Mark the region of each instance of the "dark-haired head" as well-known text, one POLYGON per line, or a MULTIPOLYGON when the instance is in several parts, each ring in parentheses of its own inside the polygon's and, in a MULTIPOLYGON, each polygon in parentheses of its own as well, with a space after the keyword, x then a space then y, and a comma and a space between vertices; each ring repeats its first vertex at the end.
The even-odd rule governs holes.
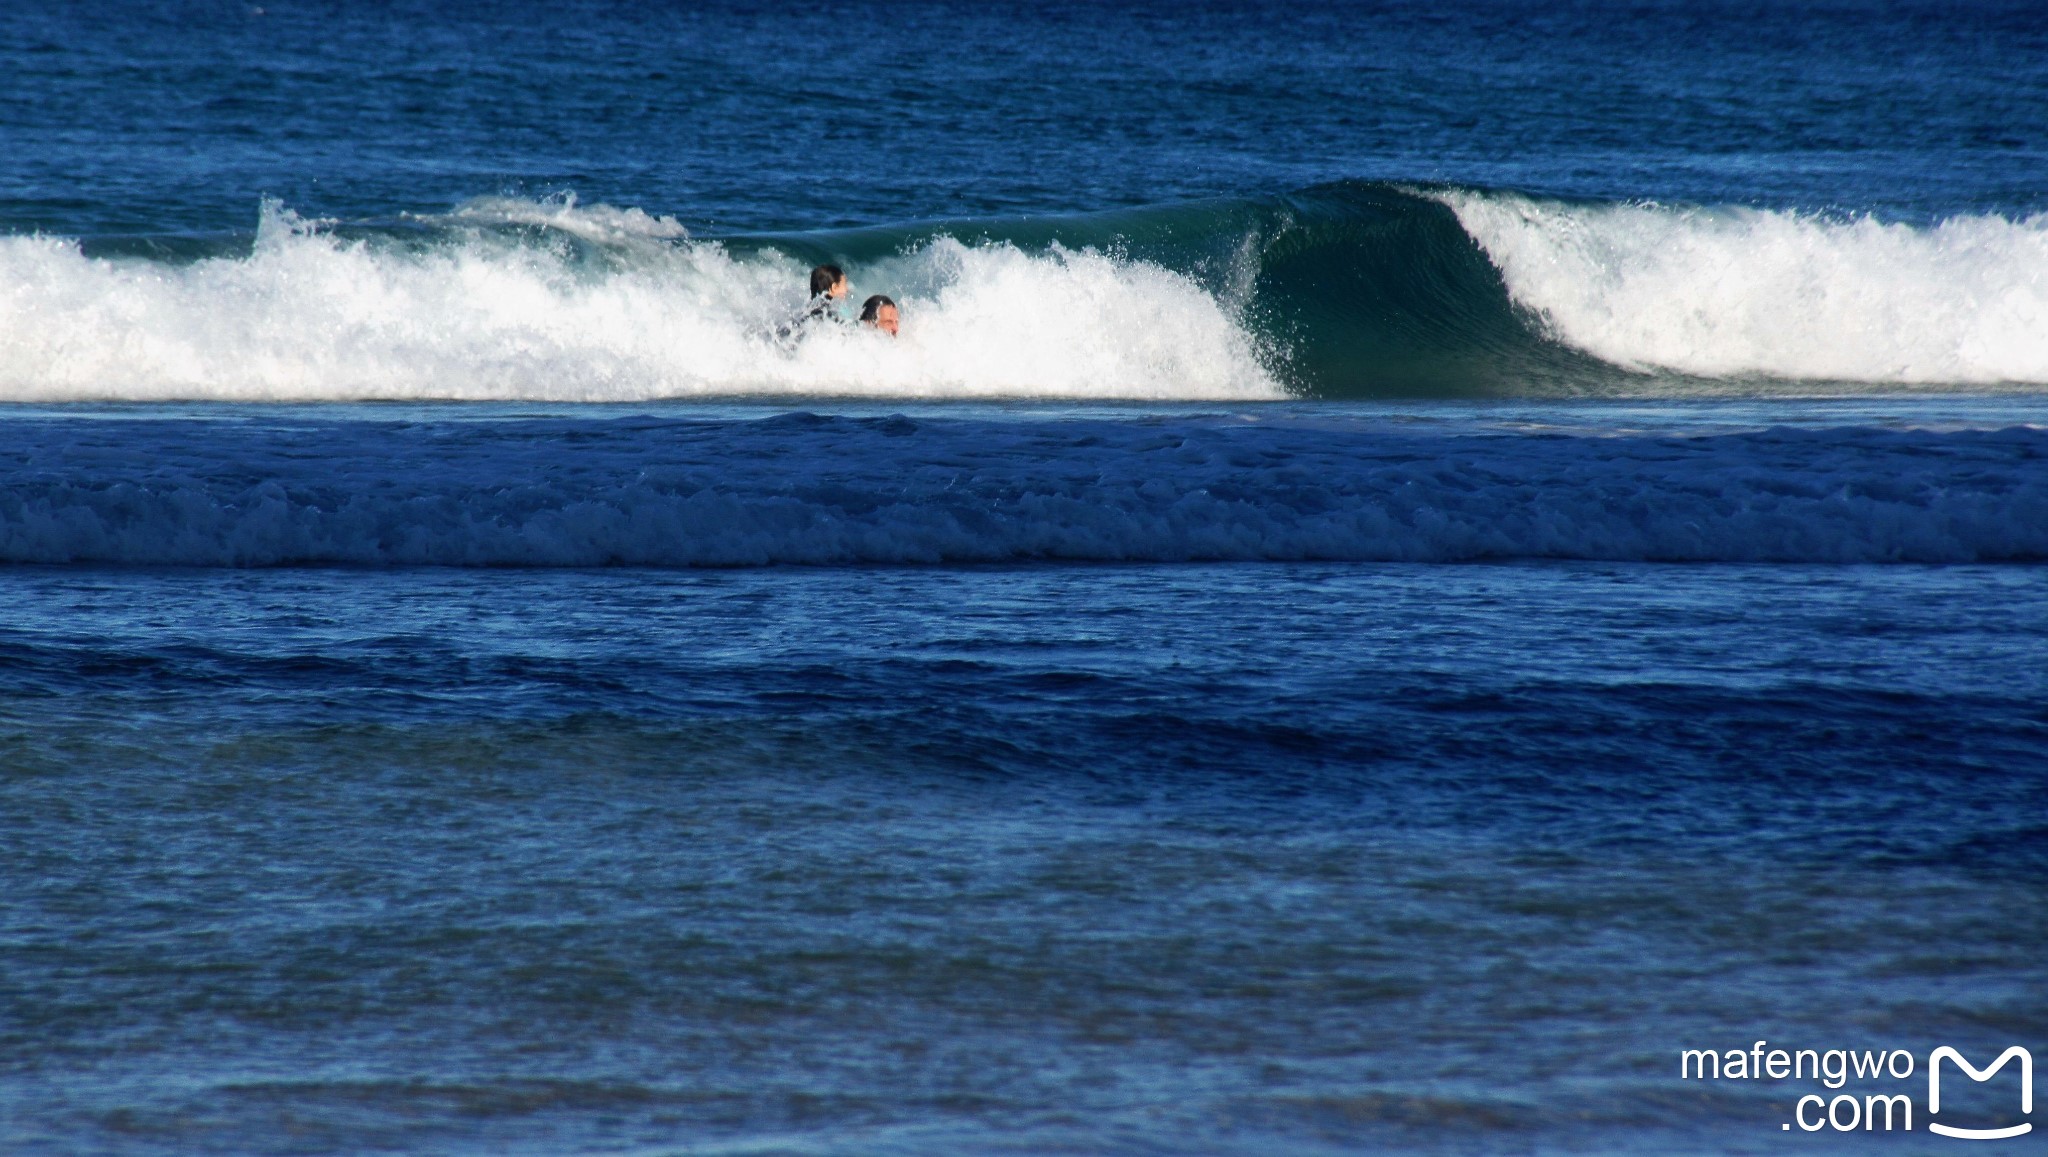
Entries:
POLYGON ((813 298, 830 295, 834 289, 845 281, 845 275, 842 269, 836 265, 827 264, 814 267, 810 274, 810 293, 813 298))
POLYGON ((898 333, 899 313, 897 305, 892 299, 884 295, 877 294, 870 297, 864 302, 860 316, 861 323, 872 325, 893 336, 898 333))

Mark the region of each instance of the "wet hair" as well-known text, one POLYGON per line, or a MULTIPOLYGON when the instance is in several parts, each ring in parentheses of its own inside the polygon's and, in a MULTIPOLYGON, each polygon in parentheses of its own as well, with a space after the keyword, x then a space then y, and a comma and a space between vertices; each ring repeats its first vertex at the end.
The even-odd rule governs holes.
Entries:
POLYGON ((863 304, 860 316, 860 322, 872 322, 878 320, 880 310, 884 307, 896 308, 896 303, 888 296, 877 294, 867 299, 863 304))
POLYGON ((814 267, 810 274, 810 292, 813 297, 825 295, 845 277, 843 270, 838 265, 827 264, 814 267))

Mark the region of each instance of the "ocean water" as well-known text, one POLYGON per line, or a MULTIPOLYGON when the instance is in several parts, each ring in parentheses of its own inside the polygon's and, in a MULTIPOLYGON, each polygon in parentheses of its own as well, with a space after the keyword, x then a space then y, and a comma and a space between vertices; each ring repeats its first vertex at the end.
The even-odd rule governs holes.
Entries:
POLYGON ((0 11, 0 1151, 19 1154, 1949 1152, 1964 1143, 1931 1129, 2034 1125, 2010 1066, 1980 1084, 1934 1056, 2048 1047, 2048 20, 2029 3, 689 5, 116 2, 0 11), (899 338, 853 327, 786 333, 816 261, 903 305, 899 338), (1755 1076, 1773 1048, 1831 1067, 1755 1076))

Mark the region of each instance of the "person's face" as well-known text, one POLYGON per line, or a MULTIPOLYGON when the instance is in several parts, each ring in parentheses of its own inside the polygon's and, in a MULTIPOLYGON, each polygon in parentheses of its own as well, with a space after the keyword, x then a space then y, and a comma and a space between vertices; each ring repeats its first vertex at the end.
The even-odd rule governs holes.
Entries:
POLYGON ((849 282, 847 278, 841 276, 826 293, 828 297, 835 300, 845 298, 849 292, 849 282))
POLYGON ((875 323, 876 327, 892 336, 896 336, 899 328, 899 310, 891 304, 878 307, 875 323))

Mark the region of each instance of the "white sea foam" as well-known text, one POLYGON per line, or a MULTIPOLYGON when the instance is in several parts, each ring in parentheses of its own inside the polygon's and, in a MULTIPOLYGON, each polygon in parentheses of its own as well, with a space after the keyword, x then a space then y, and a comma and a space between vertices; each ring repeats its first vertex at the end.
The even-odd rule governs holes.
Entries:
POLYGON ((903 303, 903 336, 892 341, 870 330, 824 331, 794 343, 776 341, 774 329, 802 307, 805 268, 791 257, 736 258, 718 244, 687 241, 674 221, 631 210, 493 199, 434 222, 440 240, 423 246, 344 240, 275 206, 266 206, 252 254, 183 264, 84 257, 73 242, 37 237, 0 237, 0 399, 496 399, 614 401, 706 395, 839 394, 929 398, 1015 396, 1138 399, 1246 399, 1281 396, 1246 330, 1225 306, 1190 279, 1161 267, 1089 250, 1026 253, 1008 245, 939 240, 856 274, 856 292, 889 292, 903 303), (566 240, 507 234, 505 225, 536 225, 601 247, 595 262, 566 240))
POLYGON ((1649 205, 1571 205, 1511 195, 1456 192, 1441 195, 1502 273, 1514 301, 1538 315, 1556 339, 1613 363, 1709 376, 1753 376, 1911 384, 2048 383, 2048 217, 1960 216, 1926 227, 1743 208, 1678 208, 1649 205))
POLYGON ((18 419, 1 426, 0 562, 227 566, 321 563, 530 566, 934 563, 1024 560, 1461 560, 1499 558, 1812 562, 2048 560, 2048 431, 2021 427, 1999 430, 1778 429, 1696 437, 1410 434, 1332 422, 1184 418, 1111 421, 820 418, 800 413, 762 421, 558 420, 422 422, 312 421, 274 416, 263 421, 18 419))
POLYGON ((602 204, 581 205, 576 197, 569 195, 539 200, 511 197, 476 198, 444 216, 419 216, 415 219, 434 223, 455 222, 488 225, 535 225, 555 229, 592 241, 614 243, 643 239, 686 239, 688 231, 670 215, 652 215, 636 207, 621 209, 602 204))

